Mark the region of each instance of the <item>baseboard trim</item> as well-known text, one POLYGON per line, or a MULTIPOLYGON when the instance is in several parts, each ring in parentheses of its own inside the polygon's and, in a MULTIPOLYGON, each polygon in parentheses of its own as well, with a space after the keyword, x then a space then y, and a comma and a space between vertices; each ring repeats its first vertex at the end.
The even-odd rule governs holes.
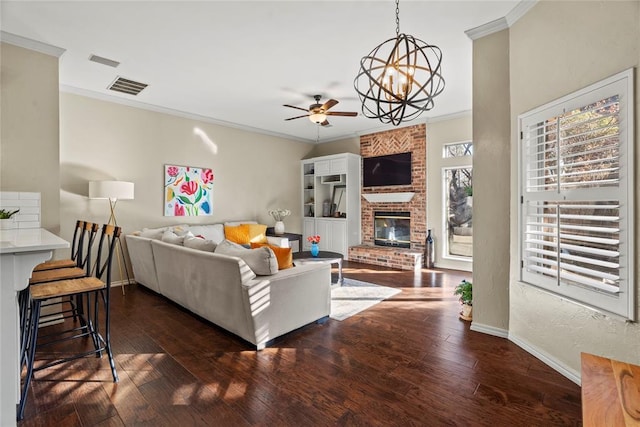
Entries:
POLYGON ((581 378, 580 373, 574 370, 539 348, 524 340, 510 333, 508 339, 558 372, 579 386, 581 385, 581 378))
POLYGON ((136 283, 135 280, 131 279, 133 280, 128 280, 112 281, 111 284, 112 287, 116 287, 126 285, 134 284, 136 283))
POLYGON ((472 321, 470 328, 473 331, 479 332, 503 338, 508 338, 509 336, 508 330, 478 323, 474 321, 472 321))

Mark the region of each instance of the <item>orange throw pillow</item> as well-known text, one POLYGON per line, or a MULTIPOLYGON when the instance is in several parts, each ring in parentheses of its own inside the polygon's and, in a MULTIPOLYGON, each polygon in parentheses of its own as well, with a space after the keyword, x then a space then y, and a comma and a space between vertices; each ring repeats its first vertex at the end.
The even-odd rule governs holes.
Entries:
POLYGON ((249 224, 242 224, 237 226, 224 226, 225 238, 230 241, 241 245, 245 245, 249 244, 250 240, 249 233, 249 224))
POLYGON ((267 226, 263 224, 246 224, 249 228, 249 242, 254 243, 267 243, 266 230, 267 226))
POLYGON ((269 243, 256 243, 252 242, 251 247, 252 249, 264 246, 268 246, 274 253, 278 262, 278 269, 281 270, 293 267, 292 248, 284 248, 268 244, 269 243))

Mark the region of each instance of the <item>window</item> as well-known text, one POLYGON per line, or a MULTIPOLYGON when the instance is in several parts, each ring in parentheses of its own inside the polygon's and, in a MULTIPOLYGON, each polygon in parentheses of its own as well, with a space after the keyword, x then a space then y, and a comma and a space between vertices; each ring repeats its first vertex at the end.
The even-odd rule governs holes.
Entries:
POLYGON ((443 169, 443 180, 445 187, 444 196, 445 240, 444 257, 449 257, 456 258, 461 257, 470 260, 472 256, 473 239, 472 216, 473 212, 472 205, 472 167, 462 167, 460 168, 447 168, 443 169))
POLYGON ((522 281, 537 286, 587 305, 634 320, 633 243, 633 141, 633 75, 631 69, 520 116, 519 120, 521 141, 519 154, 521 162, 520 248, 522 281))
POLYGON ((461 143, 455 143, 445 144, 443 148, 443 158, 457 157, 466 156, 473 156, 473 146, 472 142, 463 142, 461 143))

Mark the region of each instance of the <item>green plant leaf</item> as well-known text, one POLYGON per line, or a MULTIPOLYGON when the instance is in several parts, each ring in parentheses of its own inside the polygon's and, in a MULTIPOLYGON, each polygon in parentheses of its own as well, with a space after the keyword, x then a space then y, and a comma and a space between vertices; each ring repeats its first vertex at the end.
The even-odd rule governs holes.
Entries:
POLYGON ((191 205, 192 203, 187 197, 180 195, 176 197, 181 200, 185 205, 191 205))

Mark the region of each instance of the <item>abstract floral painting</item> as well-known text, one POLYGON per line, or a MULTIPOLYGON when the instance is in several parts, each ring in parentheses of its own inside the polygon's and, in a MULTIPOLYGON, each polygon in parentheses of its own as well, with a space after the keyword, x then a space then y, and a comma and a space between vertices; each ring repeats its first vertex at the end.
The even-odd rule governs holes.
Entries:
POLYGON ((212 169, 171 165, 165 165, 165 181, 164 216, 189 216, 212 215, 212 195, 214 175, 212 169))

